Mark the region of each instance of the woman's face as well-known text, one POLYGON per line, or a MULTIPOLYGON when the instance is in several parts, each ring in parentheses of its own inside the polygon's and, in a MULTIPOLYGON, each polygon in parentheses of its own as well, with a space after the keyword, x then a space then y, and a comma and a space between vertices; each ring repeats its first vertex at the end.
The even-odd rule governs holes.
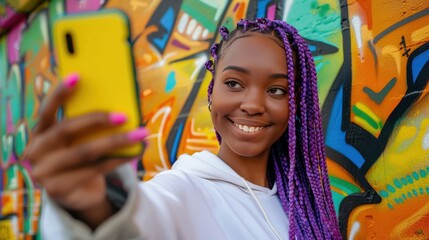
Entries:
POLYGON ((222 55, 216 67, 213 91, 211 98, 212 104, 211 117, 215 128, 222 138, 219 153, 236 155, 244 157, 250 157, 267 156, 270 148, 282 135, 287 128, 289 114, 288 107, 287 72, 285 52, 280 41, 275 37, 267 34, 253 33, 246 33, 234 37, 228 41, 222 50, 222 55))

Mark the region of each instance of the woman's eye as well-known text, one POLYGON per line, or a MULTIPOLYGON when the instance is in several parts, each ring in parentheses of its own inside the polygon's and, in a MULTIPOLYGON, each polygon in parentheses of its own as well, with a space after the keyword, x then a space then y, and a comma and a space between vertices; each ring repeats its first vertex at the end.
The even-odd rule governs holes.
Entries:
POLYGON ((285 89, 279 88, 273 88, 269 90, 269 93, 275 95, 285 95, 286 93, 285 89))
POLYGON ((236 81, 229 81, 225 83, 228 87, 235 89, 238 89, 243 87, 236 81))

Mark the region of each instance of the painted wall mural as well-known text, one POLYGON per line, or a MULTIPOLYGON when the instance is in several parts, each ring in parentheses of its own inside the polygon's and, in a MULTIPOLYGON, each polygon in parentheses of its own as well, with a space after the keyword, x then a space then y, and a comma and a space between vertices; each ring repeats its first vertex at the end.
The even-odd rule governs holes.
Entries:
POLYGON ((57 82, 57 70, 51 42, 51 24, 57 18, 67 14, 76 14, 113 8, 122 10, 130 19, 132 41, 144 123, 150 130, 149 146, 135 167, 141 181, 152 178, 157 172, 170 168, 178 155, 207 149, 215 152, 218 146, 207 108, 206 91, 210 76, 205 70, 204 63, 209 57, 208 47, 218 38, 217 29, 223 25, 231 27, 241 18, 265 17, 283 19, 297 27, 309 44, 316 63, 332 192, 343 236, 348 239, 429 239, 429 93, 429 2, 418 0, 379 0, 375 1, 359 0, 115 0, 53 0, 49 1, 8 0, 0 2, 0 192, 0 239, 40 239, 38 228, 41 202, 41 189, 31 180, 31 168, 22 155, 35 125, 42 101, 57 82))

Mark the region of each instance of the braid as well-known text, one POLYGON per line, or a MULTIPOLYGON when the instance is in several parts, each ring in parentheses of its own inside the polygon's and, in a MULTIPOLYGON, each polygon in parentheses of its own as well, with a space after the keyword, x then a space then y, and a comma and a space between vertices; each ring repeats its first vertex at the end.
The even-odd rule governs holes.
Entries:
MULTIPOLYGON (((288 78, 289 109, 288 129, 276 142, 271 148, 269 159, 272 166, 278 190, 278 195, 283 208, 289 219, 289 239, 341 239, 337 220, 333 204, 327 168, 317 86, 317 76, 313 58, 304 39, 299 34, 295 28, 280 20, 257 19, 253 21, 245 20, 239 21, 235 30, 230 33, 224 26, 218 30, 222 41, 213 45, 210 50, 213 60, 206 61, 206 68, 213 74, 208 89, 208 100, 210 105, 213 89, 216 66, 221 58, 225 43, 234 38, 237 33, 256 32, 267 34, 274 33, 283 43, 286 58, 288 78)), ((221 141, 221 136, 216 132, 219 142, 221 141)))
MULTIPOLYGON (((324 140, 322 129, 322 122, 320 113, 318 93, 317 83, 317 78, 314 61, 309 50, 307 48, 308 63, 312 66, 310 71, 311 79, 316 79, 315 81, 310 81, 311 85, 312 99, 311 98, 312 113, 311 113, 314 117, 313 122, 314 120, 313 128, 315 132, 312 136, 319 140, 315 144, 317 151, 317 156, 322 179, 322 186, 323 194, 328 202, 333 202, 329 179, 327 166, 325 149, 324 140)), ((336 216, 335 210, 333 204, 327 204, 327 216, 329 220, 327 224, 330 224, 333 229, 338 229, 339 227, 336 216)), ((342 238, 339 232, 334 232, 334 237, 340 239, 342 238)))
MULTIPOLYGON (((315 170, 317 171, 317 165, 312 164, 312 161, 310 161, 310 157, 315 155, 309 154, 313 149, 309 143, 308 135, 309 135, 307 112, 307 97, 308 86, 307 81, 300 81, 300 91, 298 92, 300 101, 298 114, 301 116, 297 131, 301 133, 300 136, 301 138, 299 142, 302 149, 302 157, 304 160, 304 164, 303 169, 305 169, 304 173, 299 175, 302 181, 309 182, 314 192, 314 195, 320 196, 320 192, 318 187, 313 185, 316 183, 317 185, 317 174, 315 170), (307 175, 308 181, 304 176, 307 175), (313 167, 316 166, 316 169, 313 167)), ((319 229, 321 222, 319 221, 315 221, 315 218, 310 216, 319 212, 311 206, 314 206, 314 201, 309 201, 315 198, 310 199, 306 197, 306 201, 300 201, 300 208, 306 208, 308 213, 307 214, 313 228, 314 234, 316 235, 316 239, 322 239, 321 233, 319 229)), ((305 48, 300 40, 302 39, 297 39, 298 57, 298 61, 300 72, 300 79, 307 79, 307 67, 306 62, 305 48)), ((305 186, 301 188, 304 191, 299 194, 311 195, 310 191, 305 186)), ((316 206, 319 208, 322 206, 318 205, 316 206)), ((317 200, 317 205, 319 202, 317 200)), ((311 141, 315 139, 311 139, 311 141)))

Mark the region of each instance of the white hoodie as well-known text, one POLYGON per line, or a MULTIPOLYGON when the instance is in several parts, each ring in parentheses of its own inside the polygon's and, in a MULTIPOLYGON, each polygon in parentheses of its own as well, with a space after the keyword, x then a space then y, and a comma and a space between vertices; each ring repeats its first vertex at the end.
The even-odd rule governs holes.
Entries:
POLYGON ((276 185, 271 189, 259 186, 246 181, 214 154, 204 151, 191 155, 182 154, 170 170, 159 173, 152 180, 138 184, 135 177, 130 177, 133 171, 129 165, 125 165, 119 168, 118 172, 128 192, 128 198, 124 206, 117 213, 102 224, 93 232, 83 223, 74 219, 44 194, 41 224, 42 239, 147 239, 164 240, 182 239, 186 240, 201 239, 214 239, 218 240, 229 239, 288 239, 288 232, 289 222, 278 197, 276 185))

